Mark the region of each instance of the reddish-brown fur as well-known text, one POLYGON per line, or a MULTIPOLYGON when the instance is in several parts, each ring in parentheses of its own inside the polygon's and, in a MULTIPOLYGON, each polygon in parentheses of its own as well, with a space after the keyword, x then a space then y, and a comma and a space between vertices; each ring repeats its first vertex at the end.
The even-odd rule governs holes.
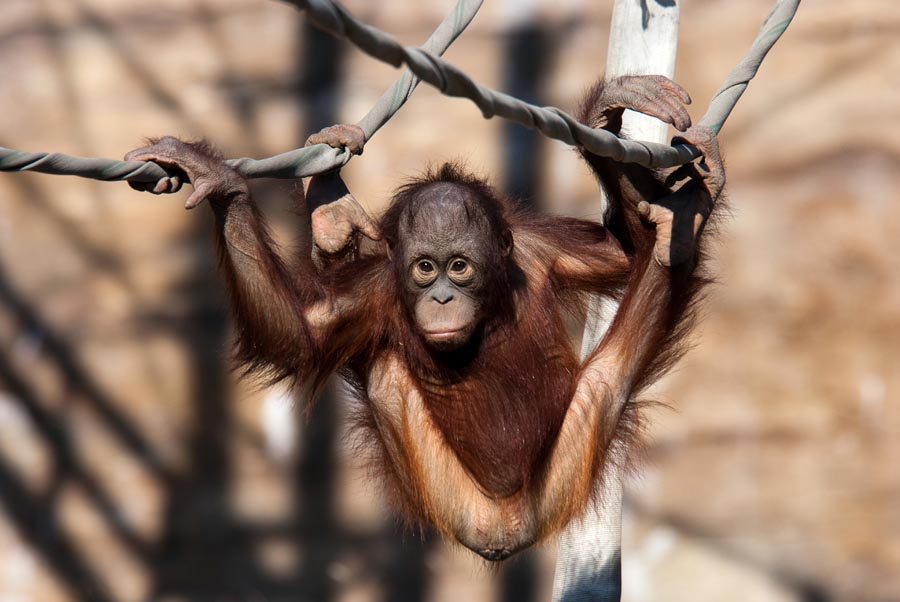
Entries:
MULTIPOLYGON (((421 465, 391 456, 373 400, 368 399, 373 364, 386 355, 398 358, 405 372, 396 388, 417 390, 431 420, 424 428, 437 429, 443 442, 488 500, 499 508, 512 499, 536 507, 554 475, 550 474, 551 456, 563 448, 554 470, 573 470, 571 486, 524 532, 506 529, 510 542, 487 542, 489 552, 502 547, 505 555, 561 527, 589 503, 594 483, 614 454, 610 451, 634 430, 634 397, 678 359, 700 288, 707 280, 696 267, 704 255, 697 249, 694 261, 667 271, 653 264, 655 231, 637 212, 638 201, 654 201, 672 193, 659 174, 583 153, 613 202, 607 228, 590 222, 527 212, 458 166, 449 164, 403 186, 378 225, 386 242, 369 255, 316 268, 306 246, 289 267, 282 261, 243 181, 239 184, 208 148, 196 147, 183 167, 196 187, 203 178, 227 183, 208 198, 217 218, 222 269, 231 293, 238 330, 236 354, 247 370, 274 380, 291 378, 318 388, 332 372, 344 375, 359 398, 357 423, 391 492, 410 518, 430 521, 476 550, 478 533, 462 533, 433 501, 436 494, 456 501, 458 483, 443 483, 444 491, 429 491, 421 465), (398 242, 400 218, 423 190, 435 182, 451 182, 475 192, 497 238, 512 232, 513 254, 493 260, 486 317, 473 337, 462 348, 446 354, 426 345, 404 301, 403 269, 388 250, 398 242), (595 354, 581 363, 572 348, 563 319, 566 312, 582 312, 588 294, 619 298, 621 308, 595 354), (599 366, 628 368, 620 384, 585 376, 599 366), (580 417, 591 421, 582 441, 563 440, 563 425, 577 435, 580 417), (572 410, 576 387, 587 378, 592 396, 572 410), (598 396, 603 387, 616 389, 621 406, 598 396), (314 320, 317 311, 334 319, 314 320), (604 354, 616 352, 612 366, 604 354)), ((596 122, 604 88, 601 82, 589 92, 580 115, 586 123, 596 122)), ((185 152, 164 139, 154 156, 164 158, 185 152)), ((405 432, 395 438, 404 449, 423 434, 405 432)), ((606 126, 618 133, 617 119, 606 126)), ((429 449, 437 458, 444 450, 429 449)))
MULTIPOLYGON (((620 164, 583 151, 582 155, 594 173, 609 198, 614 201, 605 221, 608 229, 621 243, 626 252, 633 255, 638 265, 651 261, 655 235, 653 226, 643 221, 636 209, 639 200, 654 201, 671 194, 671 188, 665 184, 666 175, 632 164, 620 164)), ((706 238, 701 237, 695 242, 695 260, 675 272, 671 281, 672 289, 665 320, 654 336, 651 344, 654 354, 642 369, 640 379, 633 385, 635 395, 660 378, 678 361, 686 350, 685 338, 694 325, 704 286, 713 281, 706 268, 706 238)), ((587 92, 576 115, 577 120, 589 125, 597 118, 595 110, 607 85, 606 81, 600 80, 587 92)), ((650 298, 632 298, 626 286, 626 302, 650 308, 657 300, 650 298)), ((719 198, 706 228, 715 228, 716 219, 725 201, 719 198)), ((607 129, 621 135, 621 117, 607 129)), ((695 186, 698 182, 689 182, 686 186, 695 186)), ((631 273, 636 274, 640 271, 636 269, 631 273)))
MULTIPOLYGON (((511 228, 515 236, 539 239, 544 252, 543 263, 551 265, 556 253, 564 252, 594 264, 595 278, 571 279, 528 273, 513 258, 495 278, 490 317, 476 341, 452 356, 435 354, 424 344, 404 306, 397 268, 384 250, 349 264, 334 267, 318 276, 321 287, 335 296, 351 291, 362 298, 359 312, 334 328, 325 338, 329 343, 307 351, 291 370, 292 351, 278 375, 319 383, 338 368, 362 396, 371 355, 387 348, 398 352, 405 360, 443 437, 483 488, 494 495, 505 496, 530 486, 552 446, 573 393, 574 381, 579 365, 559 309, 576 309, 588 292, 612 296, 622 290, 629 264, 608 251, 617 244, 599 224, 523 211, 482 181, 466 174, 458 165, 447 164, 402 188, 380 222, 380 229, 387 242, 396 234, 398 216, 417 190, 435 181, 457 182, 477 189, 500 223, 511 228)), ((253 362, 257 345, 249 329, 241 331, 240 347, 243 360, 253 362)), ((248 321, 239 314, 239 324, 248 321)))

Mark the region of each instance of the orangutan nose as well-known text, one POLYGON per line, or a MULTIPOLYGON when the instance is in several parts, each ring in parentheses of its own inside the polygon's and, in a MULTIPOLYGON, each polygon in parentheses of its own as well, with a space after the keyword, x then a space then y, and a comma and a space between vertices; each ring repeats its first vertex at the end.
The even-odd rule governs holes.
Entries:
POLYGON ((440 291, 436 291, 432 296, 433 299, 440 304, 443 305, 449 302, 455 298, 452 292, 448 290, 442 290, 440 291))

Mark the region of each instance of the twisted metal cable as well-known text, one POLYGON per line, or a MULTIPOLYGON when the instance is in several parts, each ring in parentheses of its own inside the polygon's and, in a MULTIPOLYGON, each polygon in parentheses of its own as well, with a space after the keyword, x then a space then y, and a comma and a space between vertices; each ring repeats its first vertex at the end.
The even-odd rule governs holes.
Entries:
POLYGON ((731 71, 718 91, 713 95, 708 109, 699 123, 719 132, 739 99, 757 73, 764 58, 792 22, 801 0, 778 0, 766 18, 749 50, 731 71))
MULTIPOLYGON (((619 162, 636 163, 646 167, 660 168, 681 165, 700 155, 693 145, 670 146, 658 143, 624 140, 605 130, 597 130, 581 124, 570 115, 555 107, 539 107, 480 85, 452 64, 417 48, 403 46, 392 37, 355 19, 350 13, 334 0, 282 0, 306 11, 308 18, 317 26, 337 36, 346 38, 366 54, 394 66, 406 65, 414 74, 446 95, 467 98, 478 106, 485 118, 499 116, 538 130, 547 136, 619 162)), ((751 79, 755 76, 762 61, 792 20, 801 0, 777 0, 750 49, 730 74, 711 102, 708 110, 700 123, 719 131, 751 79)))
MULTIPOLYGON (((416 77, 436 87, 445 95, 467 98, 479 107, 486 118, 500 116, 538 130, 547 136, 619 162, 637 163, 647 167, 670 167, 683 164, 699 156, 693 145, 667 145, 647 142, 623 140, 604 130, 596 130, 579 123, 571 116, 555 107, 539 107, 479 85, 454 66, 424 49, 404 47, 391 36, 358 21, 334 0, 283 0, 305 11, 314 24, 337 36, 344 37, 370 56, 395 66, 405 65, 413 74, 405 73, 360 123, 367 134, 374 133, 405 101, 417 83, 416 77)), ((777 0, 750 49, 726 79, 700 123, 719 131, 767 54, 790 24, 801 0, 777 0)), ((0 171, 32 170, 55 174, 76 175, 102 180, 122 180, 153 181, 166 175, 163 169, 153 164, 73 157, 57 153, 29 153, 0 148, 0 171)), ((348 152, 320 144, 260 160, 246 158, 230 160, 229 164, 248 177, 294 178, 325 172, 345 164, 350 157, 348 152)), ((442 53, 471 20, 481 3, 474 0, 460 0, 429 41, 440 41, 442 53)))
MULTIPOLYGON (((171 174, 155 163, 134 161, 128 162, 102 158, 77 157, 61 153, 29 152, 0 147, 0 171, 31 171, 59 175, 72 175, 104 181, 129 181, 152 182, 171 174)), ((293 150, 275 156, 259 160, 248 158, 231 159, 226 162, 247 177, 295 178, 320 174, 345 165, 352 156, 349 152, 320 144, 293 150)), ((358 123, 369 139, 405 104, 420 80, 406 69, 403 74, 379 99, 372 108, 358 123)), ((483 0, 458 0, 453 9, 438 26, 423 46, 430 53, 442 55, 467 27, 483 4, 483 0)))

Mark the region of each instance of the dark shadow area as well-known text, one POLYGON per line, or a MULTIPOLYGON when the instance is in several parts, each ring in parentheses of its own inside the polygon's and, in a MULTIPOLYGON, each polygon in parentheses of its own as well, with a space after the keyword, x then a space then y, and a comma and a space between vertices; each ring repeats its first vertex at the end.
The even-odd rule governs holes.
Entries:
MULTIPOLYGON (((652 16, 647 0, 640 0, 640 4, 642 12, 642 28, 646 30, 649 26, 650 20, 652 16)), ((675 6, 677 0, 653 0, 654 3, 662 7, 669 8, 675 6)))
MULTIPOLYGON (((110 507, 94 481, 76 464, 69 444, 70 438, 64 426, 46 413, 29 385, 19 376, 4 353, 0 353, 0 383, 20 404, 37 432, 52 450, 53 470, 52 482, 45 495, 35 495, 10 466, 0 460, 0 503, 20 535, 37 553, 79 600, 94 600, 101 602, 111 600, 104 586, 83 561, 81 551, 60 526, 57 511, 58 492, 63 480, 70 476, 77 478, 95 502, 99 499, 105 511, 110 507)), ((104 517, 109 521, 112 517, 104 511, 104 517)))
MULTIPOLYGON (((225 385, 226 368, 221 354, 226 347, 226 315, 221 292, 211 273, 198 267, 197 272, 188 279, 184 294, 195 300, 194 307, 174 329, 183 337, 182 343, 188 352, 193 382, 191 394, 192 416, 188 432, 188 467, 173 479, 169 488, 164 511, 164 525, 157 560, 153 597, 175 596, 196 602, 245 598, 257 591, 266 591, 265 583, 248 554, 252 551, 251 542, 245 540, 228 506, 231 467, 228 442, 232 431, 231 403, 225 385)), ((205 235, 201 228, 195 228, 192 234, 205 235)))
POLYGON ((309 135, 337 122, 340 101, 345 43, 331 35, 312 26, 305 20, 301 20, 299 36, 300 42, 296 65, 296 94, 304 113, 303 129, 298 136, 298 142, 301 146, 309 135))
POLYGON ((113 602, 106 589, 82 560, 82 555, 78 547, 62 531, 55 514, 55 508, 34 496, 29 494, 27 487, 9 466, 0 460, 0 504, 21 537, 37 554, 40 559, 47 565, 67 588, 74 599, 84 602, 113 602))
MULTIPOLYGON (((542 94, 549 67, 552 63, 552 35, 538 23, 529 23, 507 33, 504 38, 503 57, 503 91, 527 102, 539 105, 544 104, 542 94)), ((503 147, 503 189, 523 202, 527 207, 541 207, 542 164, 544 139, 539 132, 516 123, 504 120, 502 125, 503 147)))
MULTIPOLYGON (((428 587, 428 572, 425 562, 437 536, 430 534, 426 537, 417 534, 400 537, 399 526, 393 530, 389 530, 383 538, 386 542, 387 557, 382 570, 383 593, 381 599, 385 602, 418 602, 425 600, 428 587)), ((389 529, 394 525, 388 525, 389 529)))
POLYGON ((64 483, 75 482, 98 511, 106 520, 112 531, 135 557, 143 562, 149 560, 151 550, 122 518, 113 500, 109 497, 93 474, 82 464, 72 443, 72 437, 65 421, 46 409, 40 399, 40 395, 18 374, 6 353, 0 352, 0 381, 18 402, 38 434, 50 450, 53 462, 51 482, 44 495, 44 502, 53 506, 58 498, 64 483))
POLYGON ((31 337, 37 344, 39 361, 52 367, 62 378, 66 385, 63 400, 47 400, 30 382, 27 374, 6 351, 0 351, 0 384, 17 404, 48 451, 52 466, 48 486, 40 493, 31 492, 14 470, 4 465, 0 466, 0 498, 8 515, 21 534, 77 599, 95 601, 112 600, 102 581, 83 560, 85 555, 58 521, 60 495, 66 485, 73 484, 79 489, 110 531, 137 562, 149 570, 155 553, 153 545, 145 540, 129 525, 119 507, 101 484, 95 473, 79 457, 64 411, 48 409, 55 406, 65 407, 70 400, 85 404, 123 448, 142 464, 143 468, 162 482, 168 482, 168 474, 157 454, 145 440, 141 432, 118 408, 119 401, 108 398, 81 364, 69 344, 57 334, 13 287, 4 272, 0 269, 0 311, 10 318, 18 337, 31 337))
MULTIPOLYGON (((304 423, 300 427, 304 432, 302 448, 299 453, 295 477, 295 508, 299 513, 295 519, 300 529, 294 536, 297 544, 306 552, 307 559, 298 576, 298 584, 309 599, 329 602, 335 598, 334 582, 329 576, 329 567, 340 555, 343 542, 339 534, 340 527, 335 516, 335 495, 337 463, 336 456, 338 417, 334 387, 330 385, 320 396, 309 413, 308 420, 298 417, 304 423)), ((296 61, 297 77, 297 100, 301 103, 304 127, 311 133, 335 122, 340 99, 343 58, 343 45, 333 37, 309 25, 308 20, 301 20, 296 61)), ((301 131, 297 138, 298 146, 302 146, 308 134, 301 131)))
POLYGON ((619 602, 621 593, 621 558, 620 553, 616 553, 609 562, 588 578, 581 579, 570 584, 560 598, 560 602, 580 602, 588 600, 600 602, 619 602), (610 589, 611 585, 616 589, 610 589))
POLYGON ((503 602, 537 602, 537 551, 533 548, 518 554, 504 563, 500 575, 500 587, 498 599, 503 602))
POLYGON ((42 317, 23 296, 14 289, 2 268, 0 268, 0 308, 8 312, 20 332, 38 341, 42 358, 51 363, 62 375, 71 395, 89 407, 127 450, 153 474, 162 479, 167 478, 167 472, 160 458, 141 433, 118 408, 120 403, 106 394, 79 360, 69 344, 42 317))

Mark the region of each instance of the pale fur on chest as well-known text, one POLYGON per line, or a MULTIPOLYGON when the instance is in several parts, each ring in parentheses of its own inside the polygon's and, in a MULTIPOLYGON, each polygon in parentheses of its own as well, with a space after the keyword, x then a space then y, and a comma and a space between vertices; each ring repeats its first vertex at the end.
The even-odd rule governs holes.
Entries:
POLYGON ((402 360, 387 352, 373 362, 368 375, 367 393, 378 429, 391 463, 414 478, 402 479, 405 494, 418 501, 432 522, 443 532, 455 534, 466 533, 477 543, 484 542, 485 547, 495 540, 506 540, 517 531, 531 531, 535 526, 535 509, 529 507, 523 491, 505 498, 490 497, 480 488, 447 444, 431 417, 402 360))

